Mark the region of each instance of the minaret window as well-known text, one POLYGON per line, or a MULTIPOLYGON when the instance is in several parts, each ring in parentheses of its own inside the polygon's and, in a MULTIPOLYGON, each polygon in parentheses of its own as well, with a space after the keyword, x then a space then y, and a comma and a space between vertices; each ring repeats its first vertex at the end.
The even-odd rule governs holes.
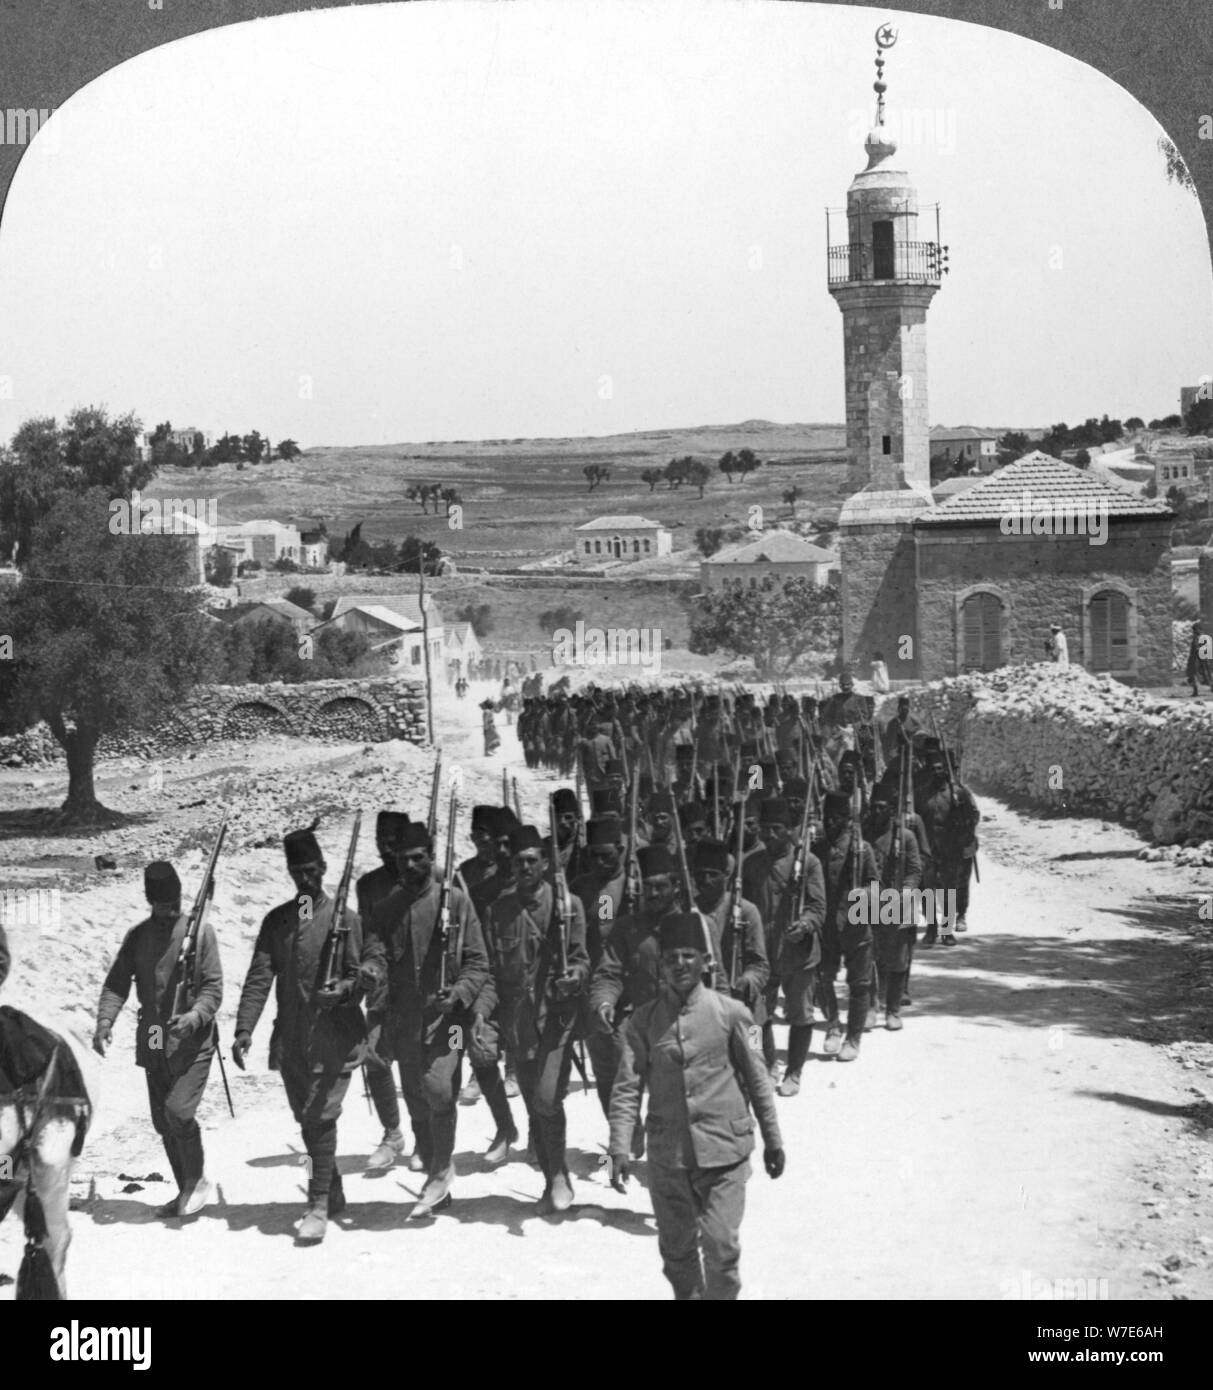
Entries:
POLYGON ((895 279, 894 246, 894 223, 890 220, 881 220, 872 222, 873 250, 873 275, 876 280, 895 279))
POLYGON ((882 454, 887 455, 891 455, 891 436, 886 434, 882 436, 882 454))

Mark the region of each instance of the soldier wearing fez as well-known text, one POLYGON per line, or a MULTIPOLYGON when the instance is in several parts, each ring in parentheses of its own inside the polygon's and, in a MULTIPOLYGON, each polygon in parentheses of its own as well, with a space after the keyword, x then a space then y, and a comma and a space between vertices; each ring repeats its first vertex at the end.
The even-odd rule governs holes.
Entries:
POLYGON ((278 1010, 270 1040, 270 1070, 279 1069, 293 1115, 300 1126, 309 1161, 308 1205, 296 1235, 300 1245, 322 1242, 330 1219, 345 1210, 345 1196, 336 1162, 337 1125, 351 1074, 361 1061, 366 1029, 360 1005, 359 970, 363 938, 357 914, 347 908, 341 925, 345 933, 339 980, 330 988, 325 986, 334 904, 323 883, 326 864, 312 827, 288 833, 284 838, 286 865, 296 893, 264 916, 244 984, 237 1015, 232 1060, 243 1071, 254 1031, 274 985, 278 1010))
POLYGON ((785 1158, 769 1075, 762 1061, 752 1017, 744 1005, 701 984, 706 964, 701 919, 693 912, 666 915, 658 927, 663 985, 656 999, 638 1008, 627 1024, 624 1054, 612 1096, 610 1154, 612 1186, 624 1192, 632 1163, 629 1154, 643 1087, 650 1094, 646 1123, 650 1189, 665 1274, 677 1300, 731 1300, 739 1294, 740 1226, 754 1140, 755 1115, 764 1140, 764 1167, 774 1179, 784 1172, 785 1158))
POLYGON ((399 1062, 401 1085, 427 1178, 411 1217, 420 1219, 448 1206, 455 1172, 453 1161, 462 1054, 476 1021, 472 1011, 489 979, 489 961, 480 924, 470 899, 456 886, 451 888, 449 901, 450 929, 446 939, 439 929, 442 885, 433 874, 433 844, 426 826, 416 821, 406 826, 397 843, 398 886, 377 906, 368 925, 361 980, 368 993, 368 1021, 380 1030, 379 1054, 385 1063, 399 1062))
POLYGON ((178 965, 189 916, 181 906, 182 886, 173 865, 159 860, 146 866, 143 883, 151 914, 128 932, 106 978, 99 1001, 93 1047, 104 1058, 114 1022, 127 999, 133 980, 139 1007, 136 1043, 136 1064, 144 1069, 153 1127, 161 1137, 178 1189, 177 1195, 155 1213, 162 1218, 194 1216, 210 1199, 211 1187, 204 1174, 204 1155, 201 1132, 195 1118, 206 1084, 216 1044, 215 1018, 222 1000, 223 980, 215 934, 207 922, 198 936, 192 1008, 178 1017, 170 1017, 176 992, 178 965))
MULTIPOLYGON (((404 1148, 395 1078, 390 1066, 380 1064, 377 1051, 378 1035, 370 1038, 366 1072, 367 1085, 378 1117, 384 1128, 383 1137, 366 1164, 368 1174, 390 1169, 404 1148)), ((358 878, 355 886, 359 922, 368 923, 374 910, 397 886, 397 843, 411 819, 405 812, 385 810, 378 814, 376 826, 376 846, 382 864, 358 878)))

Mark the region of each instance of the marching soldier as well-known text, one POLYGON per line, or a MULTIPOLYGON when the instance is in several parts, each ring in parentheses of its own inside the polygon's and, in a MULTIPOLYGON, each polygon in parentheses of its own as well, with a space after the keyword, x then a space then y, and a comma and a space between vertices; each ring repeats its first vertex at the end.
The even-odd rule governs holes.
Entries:
POLYGON ((764 942, 761 918, 754 904, 743 896, 740 903, 740 933, 734 927, 735 866, 727 845, 720 841, 703 840, 695 848, 692 859, 692 869, 696 891, 694 907, 707 919, 718 967, 713 987, 738 999, 756 1014, 756 1021, 761 1023, 763 998, 770 971, 764 942))
POLYGON ((903 746, 907 746, 913 749, 915 736, 920 732, 921 724, 910 712, 910 696, 902 694, 898 698, 896 715, 886 723, 881 731, 881 743, 886 766, 899 762, 903 746))
POLYGON ((916 807, 924 822, 931 847, 931 878, 924 886, 951 895, 941 931, 937 920, 931 921, 921 944, 925 947, 934 946, 937 936, 941 945, 957 945, 955 933, 967 932, 966 919, 970 884, 977 847, 976 829, 981 817, 971 790, 958 781, 953 792, 946 756, 939 739, 931 737, 923 740, 924 768, 915 785, 916 807))
MULTIPOLYGON (((105 980, 98 1007, 93 1049, 104 1058, 114 1023, 134 983, 139 1006, 135 1063, 144 1069, 153 1126, 162 1140, 179 1193, 155 1212, 161 1218, 193 1216, 209 1202, 212 1188, 205 1176, 202 1136, 195 1116, 205 1088, 216 1044, 215 1018, 222 1000, 223 980, 217 943, 210 923, 204 923, 197 942, 195 987, 191 1009, 178 1017, 172 1016, 181 951, 189 917, 182 913, 180 880, 172 864, 160 860, 146 866, 143 885, 151 913, 128 932, 105 980)), ((0 931, 0 982, 7 973, 8 957, 0 931)))
MULTIPOLYGON (((390 1065, 383 1065, 378 1055, 378 1035, 368 1038, 368 1048, 365 1072, 367 1084, 378 1118, 384 1129, 383 1137, 367 1161, 366 1173, 381 1172, 391 1168, 404 1147, 395 1079, 390 1065)), ((369 923, 373 910, 395 889, 397 882, 396 856, 398 841, 411 820, 405 812, 386 810, 379 813, 376 824, 376 845, 382 864, 358 878, 356 885, 357 907, 360 923, 369 923)), ((416 1138, 414 1134, 414 1156, 418 1171, 422 1163, 416 1153, 416 1138)))
POLYGON ((764 1141, 764 1164, 770 1177, 777 1178, 784 1172, 785 1158, 769 1077, 751 1040, 752 1018, 743 1005, 703 986, 702 924, 694 913, 668 915, 660 925, 663 983, 657 999, 638 1008, 627 1025, 624 1055, 612 1098, 610 1156, 612 1186, 625 1191, 631 1163, 629 1154, 643 1087, 649 1091, 647 1134, 651 1194, 665 1274, 677 1300, 731 1300, 739 1295, 740 1226, 753 1137, 752 1103, 764 1141))
MULTIPOLYGON (((911 828, 899 826, 887 785, 881 782, 873 791, 868 839, 879 871, 881 890, 899 888, 904 892, 917 889, 921 882, 922 871, 917 840, 911 828)), ((882 1004, 886 1010, 885 1027, 891 1032, 903 1028, 900 1012, 916 927, 912 910, 903 896, 896 914, 897 922, 872 922, 875 970, 877 983, 874 1010, 878 1015, 882 1004)))
POLYGON ((336 1162, 337 1124, 352 1072, 360 1062, 365 1034, 358 980, 362 947, 360 919, 347 907, 342 924, 333 923, 334 902, 322 884, 326 865, 313 828, 289 832, 284 838, 286 865, 297 894, 270 911, 263 919, 240 999, 232 1057, 243 1071, 254 1031, 273 987, 278 1010, 270 1042, 270 1070, 280 1069, 287 1097, 303 1138, 309 1161, 308 1207, 296 1232, 300 1245, 322 1242, 329 1220, 342 1214, 347 1203, 336 1162), (334 988, 325 988, 326 958, 337 925, 345 931, 345 951, 341 976, 334 988))
POLYGON ((433 875, 433 844, 426 825, 411 822, 398 841, 398 887, 376 907, 367 930, 363 983, 368 992, 368 1017, 381 1028, 381 1056, 398 1061, 402 1090, 428 1177, 410 1218, 423 1218, 450 1205, 450 1192, 455 1174, 453 1158, 462 1054, 475 1005, 489 977, 489 962, 479 921, 470 900, 457 886, 449 885, 450 940, 438 930, 443 886, 433 875))
POLYGON ((497 968, 502 1034, 514 1059, 519 1087, 528 1111, 536 1156, 546 1181, 539 1208, 543 1215, 568 1210, 574 1194, 566 1165, 566 1122, 564 1106, 572 1062, 572 1045, 578 1009, 576 1000, 589 979, 585 918, 579 900, 570 892, 571 917, 565 939, 552 884, 548 880, 548 856, 537 828, 523 825, 514 835, 515 882, 489 908, 487 928, 497 968))
POLYGON ((580 850, 581 811, 576 792, 569 787, 558 787, 553 794, 557 826, 557 842, 556 850, 559 864, 570 883, 581 871, 581 861, 583 857, 580 850))
POLYGON ((856 885, 867 897, 870 884, 879 877, 871 848, 864 842, 858 867, 855 863, 855 837, 852 822, 852 798, 841 792, 829 792, 824 801, 824 839, 813 846, 813 853, 823 867, 825 894, 825 915, 822 933, 821 995, 828 1026, 823 1052, 845 1062, 857 1059, 865 1023, 872 976, 872 931, 868 921, 851 922, 849 894, 856 885), (840 1021, 835 982, 839 968, 845 964, 849 1001, 845 1037, 840 1021))

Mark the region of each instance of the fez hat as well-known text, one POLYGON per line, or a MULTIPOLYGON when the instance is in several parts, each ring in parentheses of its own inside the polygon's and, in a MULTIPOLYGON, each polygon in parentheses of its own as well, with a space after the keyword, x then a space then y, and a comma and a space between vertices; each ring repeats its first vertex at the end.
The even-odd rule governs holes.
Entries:
POLYGON ((500 838, 511 834, 521 823, 513 810, 508 807, 503 806, 494 808, 495 816, 495 835, 500 838))
POLYGON ((712 840, 703 840, 694 846, 692 853, 694 870, 707 869, 716 870, 722 873, 728 873, 731 857, 727 845, 720 841, 712 840))
POLYGON ((683 804, 679 809, 679 815, 681 823, 684 828, 707 823, 707 811, 705 806, 698 802, 689 802, 683 804))
POLYGON ((536 849, 546 853, 546 848, 542 837, 536 827, 532 825, 521 825, 512 834, 510 844, 511 854, 516 854, 529 850, 536 849))
POLYGON ((861 758, 859 752, 854 749, 846 749, 842 753, 838 761, 838 767, 840 771, 845 766, 852 765, 858 768, 861 766, 861 758))
POLYGON ((644 846, 637 851, 637 855, 641 876, 645 878, 675 873, 675 862, 673 856, 662 846, 644 846))
POLYGON ((674 746, 676 766, 690 765, 695 762, 695 750, 693 746, 689 744, 680 744, 674 746))
POLYGON ((895 793, 891 784, 885 781, 875 783, 870 796, 870 805, 874 806, 878 804, 891 807, 895 793))
POLYGON ((487 804, 473 805, 471 817, 471 829, 473 833, 481 832, 491 835, 495 832, 498 808, 487 804))
POLYGON ((934 736, 929 735, 922 738, 920 745, 920 751, 925 754, 937 754, 942 752, 942 745, 940 739, 934 736))
POLYGON ((419 849, 432 853, 433 843, 427 825, 420 822, 411 822, 401 831, 396 847, 398 852, 402 852, 419 849))
POLYGON ((591 812, 594 817, 619 812, 621 805, 620 797, 616 789, 608 787, 600 787, 591 789, 591 812))
POLYGON ((398 837, 410 822, 410 818, 406 812, 391 810, 383 810, 378 813, 376 825, 377 834, 392 838, 398 837))
POLYGON ((703 951, 705 944, 703 919, 696 913, 672 913, 661 919, 658 929, 658 937, 660 949, 666 951, 689 948, 703 951))
POLYGON ((785 797, 790 800, 802 800, 806 798, 808 793, 808 784, 805 779, 798 777, 785 779, 783 784, 785 797))
POLYGON ((649 798, 648 807, 650 814, 660 812, 674 813, 675 809, 675 801, 671 792, 659 790, 654 792, 649 798))
POLYGON ((558 815, 570 811, 581 813, 576 793, 573 789, 566 787, 558 787, 553 794, 553 806, 558 815))
POLYGON ((176 871, 172 864, 166 861, 154 861, 145 866, 144 877, 145 896, 150 904, 175 904, 181 897, 182 886, 176 871))
POLYGON ((841 814, 849 815, 851 811, 851 796, 845 792, 829 791, 824 798, 823 813, 826 816, 841 814))
POLYGON ((289 832, 284 836, 283 843, 288 867, 319 862, 323 860, 323 855, 314 832, 320 820, 316 819, 309 827, 289 832))
POLYGON ((589 847, 615 846, 621 843, 623 838, 622 825, 618 816, 612 814, 589 820, 587 827, 587 842, 589 847))
POLYGON ((790 823, 791 815, 788 803, 785 799, 772 796, 761 802, 759 818, 762 824, 781 824, 786 826, 790 823))

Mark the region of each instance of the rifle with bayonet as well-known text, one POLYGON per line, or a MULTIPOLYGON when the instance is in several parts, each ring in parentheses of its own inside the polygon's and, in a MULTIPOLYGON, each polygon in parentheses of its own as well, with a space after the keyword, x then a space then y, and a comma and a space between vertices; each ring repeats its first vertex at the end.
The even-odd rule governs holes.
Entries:
MULTIPOLYGON (((559 860, 557 833, 558 823, 554 794, 548 800, 548 813, 551 856, 550 861, 554 898, 554 909, 559 931, 559 978, 567 978, 570 972, 569 961, 569 948, 574 917, 571 895, 566 876, 559 860)), ((573 1045, 571 1052, 573 1063, 581 1078, 585 1092, 590 1093, 583 1041, 578 1039, 573 1045)), ((560 1003, 566 1013, 576 1010, 575 995, 561 997, 560 1003)))
POLYGON ((638 914, 642 906, 641 879, 637 849, 639 780, 637 776, 631 783, 629 795, 629 817, 626 849, 625 850, 625 877, 624 910, 627 914, 638 914))
POLYGON ((523 822, 522 810, 517 780, 516 778, 512 778, 512 787, 513 803, 516 816, 520 824, 523 822))
POLYGON ((746 809, 749 792, 738 785, 736 792, 739 798, 735 803, 737 817, 734 872, 731 886, 730 921, 732 930, 727 974, 729 993, 736 995, 737 983, 737 957, 744 930, 742 911, 744 844, 746 809))
MULTIPOLYGON (((217 860, 226 835, 228 817, 225 812, 220 825, 206 865, 201 883, 186 924, 177 964, 177 978, 170 1017, 175 1020, 188 1012, 192 1007, 196 982, 198 943, 209 912, 210 903, 213 896, 217 860)), ((222 1047, 217 1045, 214 1050, 218 1056, 224 1090, 230 1114, 234 1119, 234 1109, 225 1069, 222 1047)))
POLYGON ((699 917, 703 934, 705 957, 705 973, 710 987, 714 987, 718 968, 711 928, 706 915, 696 906, 693 880, 690 870, 680 821, 676 815, 674 822, 674 832, 676 849, 685 902, 685 912, 694 913, 699 917))
POLYGON ((436 756, 432 776, 427 823, 427 829, 432 842, 435 837, 437 829, 437 810, 440 791, 442 767, 442 751, 439 747, 436 752, 436 756))
POLYGON ((334 990, 344 977, 348 942, 349 926, 345 919, 345 909, 351 885, 362 814, 361 809, 355 814, 350 841, 342 873, 334 899, 329 933, 324 948, 325 962, 322 977, 324 990, 334 990))

